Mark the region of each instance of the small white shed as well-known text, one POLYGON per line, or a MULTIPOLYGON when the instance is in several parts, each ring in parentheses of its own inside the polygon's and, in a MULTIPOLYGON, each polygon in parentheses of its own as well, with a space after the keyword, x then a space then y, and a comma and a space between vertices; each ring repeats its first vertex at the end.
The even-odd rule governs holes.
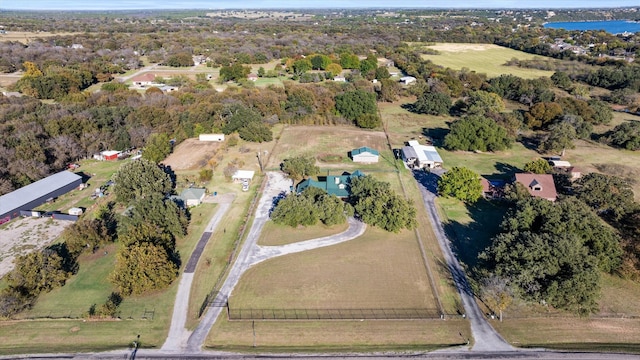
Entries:
POLYGON ((220 142, 224 141, 225 137, 225 135, 223 134, 200 134, 199 137, 199 141, 205 141, 220 142))

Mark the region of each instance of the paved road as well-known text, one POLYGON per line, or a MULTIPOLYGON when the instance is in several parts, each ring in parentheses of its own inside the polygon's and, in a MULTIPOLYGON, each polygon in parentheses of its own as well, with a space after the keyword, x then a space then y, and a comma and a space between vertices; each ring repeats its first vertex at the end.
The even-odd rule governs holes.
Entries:
MULTIPOLYGON (((222 219, 230 207, 234 197, 223 197, 231 200, 219 203, 219 207, 207 226, 201 238, 197 244, 189 260, 181 277, 175 301, 170 329, 168 336, 163 345, 161 350, 170 351, 180 351, 185 345, 189 337, 190 333, 185 327, 187 317, 190 294, 193 281, 195 268, 208 241, 222 219)), ((224 199, 221 195, 220 199, 224 199)))
MULTIPOLYGON (((466 359, 478 359, 525 360, 529 359, 550 360, 636 360, 640 359, 640 355, 596 353, 570 352, 558 352, 541 350, 526 352, 517 351, 507 352, 470 352, 466 350, 452 349, 426 353, 422 352, 408 353, 410 352, 378 354, 363 354, 359 353, 339 354, 265 354, 255 355, 218 352, 183 353, 177 354, 155 350, 139 349, 135 355, 135 360, 154 359, 221 359, 244 360, 275 360, 279 359, 320 360, 385 360, 396 359, 400 360, 413 359, 445 360, 466 359)), ((21 355, 17 358, 27 359, 132 359, 132 351, 120 350, 104 353, 95 353, 43 354, 21 355)), ((11 356, 0 356, 0 359, 16 359, 16 355, 11 356)))
POLYGON ((437 193, 437 181, 442 173, 442 171, 429 173, 421 171, 415 171, 414 176, 419 183, 425 207, 429 215, 429 219, 438 241, 461 298, 467 317, 470 320, 472 335, 475 341, 471 351, 514 351, 515 349, 498 334, 489 323, 477 304, 473 293, 467 281, 466 274, 457 259, 452 253, 450 241, 447 237, 443 227, 434 201, 437 193))
POLYGON ((359 236, 364 232, 366 225, 354 219, 349 219, 349 227, 345 232, 335 235, 288 245, 278 246, 258 246, 257 241, 264 225, 269 218, 269 214, 276 198, 290 189, 291 180, 285 178, 281 172, 267 172, 267 183, 257 206, 254 221, 245 241, 231 269, 214 302, 215 305, 208 308, 197 327, 187 342, 186 351, 190 353, 195 353, 199 352, 206 339, 208 333, 218 317, 223 310, 230 294, 244 272, 253 265, 268 259, 284 255, 331 245, 350 240, 359 236))

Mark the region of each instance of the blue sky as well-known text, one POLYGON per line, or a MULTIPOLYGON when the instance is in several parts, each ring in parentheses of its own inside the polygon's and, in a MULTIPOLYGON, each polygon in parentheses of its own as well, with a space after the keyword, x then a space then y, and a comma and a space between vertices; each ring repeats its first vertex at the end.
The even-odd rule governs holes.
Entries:
POLYGON ((536 1, 526 0, 420 0, 373 0, 367 1, 345 0, 298 0, 294 1, 262 0, 247 0, 241 1, 219 0, 112 0, 108 1, 100 0, 96 1, 86 0, 0 0, 0 10, 119 10, 142 9, 205 9, 228 8, 333 8, 376 7, 418 7, 459 8, 562 8, 639 6, 639 0, 540 0, 536 1))

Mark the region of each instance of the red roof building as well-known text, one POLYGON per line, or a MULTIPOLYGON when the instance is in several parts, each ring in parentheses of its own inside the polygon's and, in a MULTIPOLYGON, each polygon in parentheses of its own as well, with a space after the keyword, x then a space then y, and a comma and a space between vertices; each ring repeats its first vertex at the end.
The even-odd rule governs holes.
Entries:
POLYGON ((550 201, 555 201, 557 197, 557 193, 553 179, 553 176, 549 174, 516 173, 515 176, 515 181, 524 185, 527 189, 531 196, 543 198, 550 201))
POLYGON ((155 80, 155 74, 150 73, 146 73, 137 76, 132 79, 132 82, 136 85, 140 86, 152 84, 155 80))

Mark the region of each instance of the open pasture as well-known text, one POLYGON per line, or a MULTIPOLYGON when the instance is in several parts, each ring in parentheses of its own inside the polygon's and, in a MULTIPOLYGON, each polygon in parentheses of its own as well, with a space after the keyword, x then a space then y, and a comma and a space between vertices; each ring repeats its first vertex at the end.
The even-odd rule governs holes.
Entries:
POLYGON ((380 131, 370 131, 347 126, 287 126, 283 130, 274 153, 271 157, 267 167, 271 169, 277 168, 284 159, 297 156, 310 156, 316 158, 316 165, 322 169, 331 168, 338 170, 352 170, 359 169, 363 170, 384 168, 390 169, 389 165, 393 162, 393 156, 387 145, 384 133, 380 131), (347 157, 350 150, 364 146, 379 150, 381 157, 378 164, 366 165, 354 163, 347 157))
POLYGON ((465 68, 478 73, 483 73, 490 77, 496 77, 503 74, 510 74, 528 79, 546 76, 551 76, 554 72, 534 69, 528 69, 515 66, 509 66, 503 65, 508 61, 514 58, 522 60, 529 60, 538 57, 534 55, 503 47, 491 44, 465 44, 442 43, 428 46, 426 47, 439 51, 440 55, 434 55, 426 54, 422 55, 423 59, 430 60, 436 64, 458 70, 465 68))

